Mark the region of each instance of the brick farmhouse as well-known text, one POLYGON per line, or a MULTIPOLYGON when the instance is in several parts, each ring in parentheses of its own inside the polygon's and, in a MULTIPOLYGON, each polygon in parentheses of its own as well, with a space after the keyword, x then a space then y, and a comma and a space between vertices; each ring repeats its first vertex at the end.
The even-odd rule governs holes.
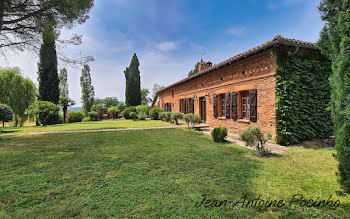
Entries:
POLYGON ((276 92, 277 59, 273 52, 276 48, 285 47, 290 55, 297 56, 301 56, 312 53, 315 57, 320 56, 320 52, 313 43, 284 38, 278 35, 266 42, 245 52, 241 53, 215 65, 209 62, 200 61, 198 73, 168 86, 157 92, 156 96, 151 106, 157 106, 167 111, 187 113, 194 113, 200 115, 204 122, 211 127, 224 126, 233 132, 238 133, 249 126, 260 126, 263 132, 270 132, 275 134, 278 117, 276 114, 276 92))

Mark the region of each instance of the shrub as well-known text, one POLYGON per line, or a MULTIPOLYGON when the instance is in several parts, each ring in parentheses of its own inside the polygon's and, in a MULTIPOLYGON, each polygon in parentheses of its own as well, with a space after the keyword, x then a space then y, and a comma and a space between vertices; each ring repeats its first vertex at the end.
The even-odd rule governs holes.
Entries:
POLYGON ((225 142, 225 139, 227 136, 228 131, 227 128, 223 127, 217 127, 213 129, 211 133, 214 142, 225 142))
POLYGON ((130 112, 129 117, 131 119, 136 120, 138 116, 136 112, 130 112))
POLYGON ((127 107, 129 108, 125 108, 122 112, 122 116, 126 119, 132 119, 130 116, 131 111, 132 112, 135 112, 136 114, 136 107, 127 107))
POLYGON ((163 112, 163 110, 157 107, 152 108, 149 112, 149 117, 153 120, 157 120, 161 119, 159 117, 159 113, 163 112))
POLYGON ((257 155, 261 156, 262 155, 267 156, 265 155, 269 154, 269 150, 265 149, 264 146, 267 141, 267 140, 271 139, 272 135, 270 133, 265 137, 263 133, 261 131, 260 127, 248 127, 247 129, 243 131, 240 135, 240 140, 244 141, 247 144, 245 145, 250 147, 255 146, 257 151, 257 155))
POLYGON ((119 102, 117 106, 117 107, 119 110, 119 112, 123 111, 126 107, 124 102, 119 102))
POLYGON ((183 117, 186 122, 188 126, 189 129, 191 124, 192 129, 195 125, 196 125, 201 123, 202 121, 200 117, 201 116, 199 116, 196 114, 187 114, 183 117))
POLYGON ((79 111, 71 111, 73 112, 68 112, 67 115, 67 121, 68 123, 81 122, 82 120, 85 116, 83 112, 79 111))
POLYGON ((64 118, 64 112, 60 111, 59 113, 58 111, 59 120, 59 124, 65 123, 64 118))
POLYGON ((146 120, 147 116, 148 115, 144 112, 140 112, 139 114, 138 112, 138 119, 141 120, 146 120))
POLYGON ((166 116, 166 112, 159 112, 159 119, 161 120, 165 120, 166 116))
POLYGON ((13 113, 12 109, 8 106, 6 105, 0 104, 0 122, 4 123, 3 124, 3 127, 5 122, 9 122, 13 120, 13 113))
POLYGON ((178 120, 183 118, 183 114, 180 112, 175 112, 171 114, 171 118, 176 124, 176 125, 180 124, 178 122, 178 120))
POLYGON ((165 114, 165 120, 166 122, 170 122, 171 120, 171 112, 165 112, 164 116, 165 114))
POLYGON ((45 125, 59 123, 59 117, 58 110, 59 112, 59 107, 53 103, 46 101, 39 101, 29 106, 26 112, 29 117, 32 118, 36 118, 37 122, 45 126, 45 125))
POLYGON ((92 117, 84 117, 82 120, 82 122, 87 122, 92 121, 91 118, 92 117))
POLYGON ((118 107, 114 106, 113 106, 108 109, 108 113, 112 113, 113 115, 113 119, 119 118, 118 117, 119 111, 118 107))
POLYGON ((91 109, 91 111, 93 111, 97 112, 99 107, 104 107, 104 105, 102 104, 94 104, 91 109))
POLYGON ((144 105, 138 105, 140 106, 136 106, 136 111, 138 114, 142 112, 147 114, 146 115, 148 114, 148 107, 144 105))
POLYGON ((88 113, 88 115, 90 119, 89 121, 98 121, 98 113, 94 111, 92 111, 88 113))

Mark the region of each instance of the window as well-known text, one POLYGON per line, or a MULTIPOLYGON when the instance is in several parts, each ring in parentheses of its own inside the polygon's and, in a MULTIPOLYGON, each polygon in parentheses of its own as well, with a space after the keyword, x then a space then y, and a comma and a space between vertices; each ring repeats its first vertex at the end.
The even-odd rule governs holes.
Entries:
POLYGON ((224 117, 225 115, 225 95, 224 94, 220 94, 220 106, 221 108, 220 113, 221 111, 220 117, 224 117))
POLYGON ((186 97, 184 100, 184 114, 187 114, 188 112, 188 100, 186 97))
POLYGON ((215 118, 220 117, 226 117, 226 120, 230 118, 234 120, 240 119, 244 119, 248 120, 252 122, 257 122, 257 90, 251 90, 247 91, 235 92, 217 95, 215 93, 213 96, 213 113, 215 118))
POLYGON ((194 114, 194 99, 192 98, 189 99, 190 105, 190 113, 194 114))
POLYGON ((249 97, 249 93, 248 91, 244 91, 243 93, 242 91, 242 118, 245 119, 250 119, 250 112, 249 97))

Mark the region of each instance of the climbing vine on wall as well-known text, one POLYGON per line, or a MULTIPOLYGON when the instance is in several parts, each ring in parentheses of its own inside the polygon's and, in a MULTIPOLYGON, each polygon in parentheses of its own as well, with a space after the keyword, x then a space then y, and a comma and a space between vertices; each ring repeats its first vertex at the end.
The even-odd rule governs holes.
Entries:
POLYGON ((276 111, 279 118, 277 129, 277 142, 283 145, 288 145, 300 142, 302 140, 306 140, 316 138, 324 138, 331 135, 333 129, 330 112, 328 108, 330 100, 330 87, 328 79, 331 73, 331 64, 326 58, 311 56, 312 57, 289 56, 287 52, 283 51, 276 51, 275 54, 277 57, 276 106, 276 111))

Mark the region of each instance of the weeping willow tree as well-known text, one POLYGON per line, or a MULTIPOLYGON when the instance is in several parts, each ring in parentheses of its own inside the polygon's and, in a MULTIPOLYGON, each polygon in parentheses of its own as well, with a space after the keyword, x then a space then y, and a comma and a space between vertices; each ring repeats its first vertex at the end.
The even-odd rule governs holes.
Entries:
POLYGON ((30 80, 23 77, 21 73, 19 68, 8 68, 6 69, 0 69, 0 89, 1 93, 0 98, 0 103, 6 104, 6 105, 10 106, 14 114, 14 124, 15 126, 19 125, 23 125, 27 117, 25 113, 26 109, 35 101, 36 97, 36 92, 34 83, 30 80))

